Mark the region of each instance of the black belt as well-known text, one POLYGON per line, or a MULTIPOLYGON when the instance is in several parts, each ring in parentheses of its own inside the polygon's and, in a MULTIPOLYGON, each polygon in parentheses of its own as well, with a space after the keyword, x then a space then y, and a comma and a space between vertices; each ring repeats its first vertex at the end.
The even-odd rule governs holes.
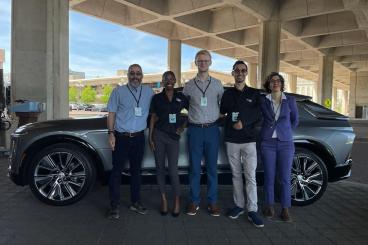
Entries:
POLYGON ((130 137, 135 137, 140 136, 144 134, 144 130, 136 132, 131 133, 129 132, 117 132, 118 136, 119 135, 130 137))
POLYGON ((211 123, 197 124, 193 123, 189 123, 189 126, 204 128, 207 128, 217 125, 217 122, 213 122, 211 123))

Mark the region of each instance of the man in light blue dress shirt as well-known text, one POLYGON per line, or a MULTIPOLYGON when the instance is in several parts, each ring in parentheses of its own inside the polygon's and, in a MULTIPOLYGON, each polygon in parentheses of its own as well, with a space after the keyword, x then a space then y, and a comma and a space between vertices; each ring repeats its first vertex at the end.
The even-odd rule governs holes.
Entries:
POLYGON ((146 208, 140 203, 140 187, 141 183, 140 176, 141 167, 144 151, 145 142, 144 131, 147 126, 147 120, 151 99, 154 93, 152 89, 148 86, 141 84, 143 77, 142 68, 137 64, 131 64, 128 70, 128 84, 116 87, 112 92, 108 104, 108 115, 107 122, 109 138, 108 136, 109 143, 112 149, 112 160, 113 168, 109 179, 110 207, 107 217, 118 220, 119 216, 121 174, 125 160, 129 160, 131 179, 130 185, 131 197, 131 204, 130 209, 140 214, 146 214, 146 208))

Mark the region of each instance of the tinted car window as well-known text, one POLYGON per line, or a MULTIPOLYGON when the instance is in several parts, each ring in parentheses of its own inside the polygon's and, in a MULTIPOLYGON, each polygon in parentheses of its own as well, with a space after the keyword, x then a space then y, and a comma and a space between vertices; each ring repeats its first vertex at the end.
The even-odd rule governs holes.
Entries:
POLYGON ((308 100, 304 100, 306 101, 303 101, 303 104, 307 110, 315 116, 320 117, 320 116, 333 117, 345 117, 345 116, 329 109, 322 106, 318 104, 308 100))

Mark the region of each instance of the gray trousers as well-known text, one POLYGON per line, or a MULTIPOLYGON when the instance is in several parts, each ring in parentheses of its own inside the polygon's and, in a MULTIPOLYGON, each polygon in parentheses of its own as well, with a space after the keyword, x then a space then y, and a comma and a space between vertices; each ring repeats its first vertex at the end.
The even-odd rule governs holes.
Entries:
POLYGON ((235 205, 239 207, 244 208, 245 201, 244 200, 244 188, 243 184, 242 173, 244 172, 246 192, 247 198, 247 203, 246 207, 248 212, 252 211, 257 212, 258 207, 257 204, 257 188, 256 177, 257 157, 256 144, 255 142, 240 144, 226 142, 226 146, 228 159, 231 167, 232 172, 233 190, 233 196, 235 205))
POLYGON ((165 186, 165 180, 166 174, 165 168, 166 158, 167 156, 170 180, 173 190, 173 196, 180 196, 180 186, 178 174, 178 168, 179 146, 179 141, 171 138, 164 132, 157 129, 155 129, 153 133, 153 139, 155 146, 155 152, 154 152, 157 174, 156 173, 157 179, 161 194, 166 193, 165 186))

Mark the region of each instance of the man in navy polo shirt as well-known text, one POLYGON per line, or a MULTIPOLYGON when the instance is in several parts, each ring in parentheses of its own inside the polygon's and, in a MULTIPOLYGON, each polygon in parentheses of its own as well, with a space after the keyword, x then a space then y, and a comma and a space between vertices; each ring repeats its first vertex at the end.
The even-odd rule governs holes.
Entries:
POLYGON ((130 209, 140 214, 146 214, 147 210, 140 202, 140 187, 141 183, 140 176, 141 166, 144 152, 145 142, 144 131, 147 126, 147 120, 151 99, 154 93, 150 87, 142 84, 143 75, 141 66, 137 64, 131 64, 128 70, 128 84, 116 87, 112 92, 108 104, 108 116, 107 120, 108 132, 108 140, 112 150, 112 161, 113 167, 109 181, 110 203, 111 206, 108 213, 108 217, 112 219, 119 219, 120 192, 121 176, 122 169, 125 161, 129 159, 130 167, 131 181, 130 185, 131 197, 131 204, 130 209))

